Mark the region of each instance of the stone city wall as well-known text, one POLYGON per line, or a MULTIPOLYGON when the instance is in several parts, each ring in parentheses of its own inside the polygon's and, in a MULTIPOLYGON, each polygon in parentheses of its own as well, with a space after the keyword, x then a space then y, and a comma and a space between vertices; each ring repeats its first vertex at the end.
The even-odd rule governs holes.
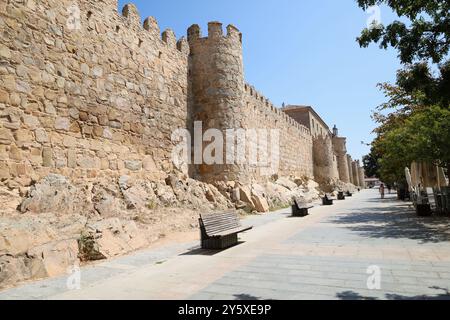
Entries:
POLYGON ((178 128, 186 128, 188 119, 188 42, 184 39, 177 41, 173 32, 168 29, 161 35, 156 21, 152 18, 146 19, 143 25, 134 4, 125 6, 122 15, 117 14, 117 1, 78 1, 80 22, 70 23, 70 16, 76 8, 70 6, 75 2, 57 0, 29 1, 0 1, 0 75, 0 179, 9 183, 13 180, 27 184, 31 178, 36 180, 52 172, 71 177, 94 177, 106 175, 132 174, 158 177, 172 170, 171 155, 172 148, 171 133, 178 128))
MULTIPOLYGON (((271 102, 256 90, 252 85, 245 84, 245 94, 244 98, 245 102, 244 110, 242 117, 244 128, 253 129, 275 129, 279 130, 280 140, 280 151, 279 168, 278 175, 287 177, 292 176, 314 178, 313 166, 312 137, 309 129, 302 125, 286 114, 280 109, 275 107, 271 102)), ((252 170, 252 177, 258 180, 265 179, 258 170, 252 170)))
MULTIPOLYGON (((245 83, 242 59, 242 34, 232 25, 228 26, 225 34, 219 22, 208 23, 208 37, 202 37, 199 26, 193 25, 188 31, 188 39, 177 40, 172 30, 166 30, 161 34, 156 20, 150 16, 142 22, 135 5, 127 5, 118 13, 116 0, 42 1, 28 0, 0 2, 0 25, 3 31, 0 35, 0 182, 12 186, 27 186, 51 173, 57 173, 72 178, 95 178, 128 175, 162 180, 175 169, 172 160, 172 152, 176 142, 172 142, 171 135, 177 128, 193 130, 193 121, 203 121, 204 129, 279 129, 280 137, 278 176, 338 177, 337 162, 334 158, 331 141, 327 141, 325 150, 321 150, 325 164, 317 163, 314 171, 313 145, 310 131, 274 106, 251 86, 245 83), (320 172, 322 165, 331 168, 331 172, 320 172)), ((217 181, 262 181, 271 178, 267 170, 247 165, 214 165, 191 167, 190 176, 213 183, 217 181)))

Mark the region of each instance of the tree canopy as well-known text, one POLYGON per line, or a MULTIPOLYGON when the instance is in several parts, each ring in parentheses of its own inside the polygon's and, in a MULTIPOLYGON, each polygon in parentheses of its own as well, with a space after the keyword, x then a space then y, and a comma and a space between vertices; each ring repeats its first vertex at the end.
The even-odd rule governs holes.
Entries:
POLYGON ((358 4, 362 9, 366 10, 371 6, 384 4, 388 6, 400 17, 404 17, 411 22, 408 24, 397 20, 386 26, 382 25, 378 25, 373 28, 365 28, 358 39, 360 46, 366 47, 373 42, 379 43, 380 47, 385 49, 392 47, 398 50, 400 59, 402 63, 413 63, 414 61, 431 59, 433 63, 440 63, 448 55, 450 48, 450 1, 446 0, 357 0, 358 4))
POLYGON ((374 5, 388 5, 398 16, 408 19, 409 23, 395 21, 388 25, 377 25, 363 30, 360 36, 357 40, 361 47, 366 47, 371 43, 379 43, 381 48, 393 47, 398 51, 400 60, 404 67, 398 71, 395 84, 381 83, 377 86, 385 93, 387 101, 379 106, 372 117, 378 125, 374 132, 378 135, 372 144, 371 153, 364 158, 366 170, 370 170, 387 183, 404 182, 404 168, 410 165, 412 161, 423 161, 442 166, 450 173, 450 61, 448 57, 450 46, 450 1, 446 0, 357 0, 359 6, 365 10, 374 5))
POLYGON ((378 161, 380 157, 379 156, 374 148, 372 147, 370 154, 367 155, 363 157, 363 165, 365 172, 368 177, 375 177, 379 176, 379 165, 378 161))

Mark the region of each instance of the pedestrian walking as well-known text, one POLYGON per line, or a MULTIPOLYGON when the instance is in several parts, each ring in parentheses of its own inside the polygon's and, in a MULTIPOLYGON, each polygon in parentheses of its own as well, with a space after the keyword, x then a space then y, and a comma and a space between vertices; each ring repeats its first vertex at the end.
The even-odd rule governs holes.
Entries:
POLYGON ((385 187, 383 183, 382 185, 381 183, 380 188, 381 199, 384 199, 385 197, 385 187))

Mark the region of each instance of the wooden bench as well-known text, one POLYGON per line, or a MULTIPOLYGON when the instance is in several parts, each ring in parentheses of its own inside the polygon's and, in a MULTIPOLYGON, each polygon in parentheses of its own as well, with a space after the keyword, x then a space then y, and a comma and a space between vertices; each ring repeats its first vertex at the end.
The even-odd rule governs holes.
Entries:
POLYGON ((345 198, 344 191, 343 193, 342 191, 338 193, 338 198, 336 199, 341 200, 345 200, 345 198))
POLYGON ((328 194, 324 194, 326 195, 322 198, 322 202, 324 206, 334 205, 333 204, 334 198, 332 198, 332 196, 328 194))
POLYGON ((202 249, 222 250, 238 244, 238 234, 252 229, 254 227, 244 227, 241 225, 239 217, 236 212, 223 212, 223 213, 200 215, 199 223, 201 235, 201 245, 202 249))
POLYGON ((432 215, 432 211, 431 204, 430 204, 427 192, 422 190, 414 196, 414 204, 416 211, 417 215, 423 217, 427 217, 432 215))
POLYGON ((302 202, 298 202, 297 199, 294 199, 294 203, 292 206, 292 215, 295 217, 304 217, 308 215, 309 214, 308 210, 314 207, 302 202))
POLYGON ((430 205, 431 210, 436 211, 437 209, 437 203, 435 195, 433 188, 427 188, 427 196, 428 202, 430 205))

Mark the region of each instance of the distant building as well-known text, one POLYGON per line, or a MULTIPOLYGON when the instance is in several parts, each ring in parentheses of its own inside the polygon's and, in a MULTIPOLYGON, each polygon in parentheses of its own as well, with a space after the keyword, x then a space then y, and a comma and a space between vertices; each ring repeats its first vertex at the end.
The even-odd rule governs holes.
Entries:
POLYGON ((313 137, 332 135, 330 129, 325 122, 311 106, 293 105, 289 105, 285 107, 284 106, 283 111, 299 123, 309 128, 313 137))

